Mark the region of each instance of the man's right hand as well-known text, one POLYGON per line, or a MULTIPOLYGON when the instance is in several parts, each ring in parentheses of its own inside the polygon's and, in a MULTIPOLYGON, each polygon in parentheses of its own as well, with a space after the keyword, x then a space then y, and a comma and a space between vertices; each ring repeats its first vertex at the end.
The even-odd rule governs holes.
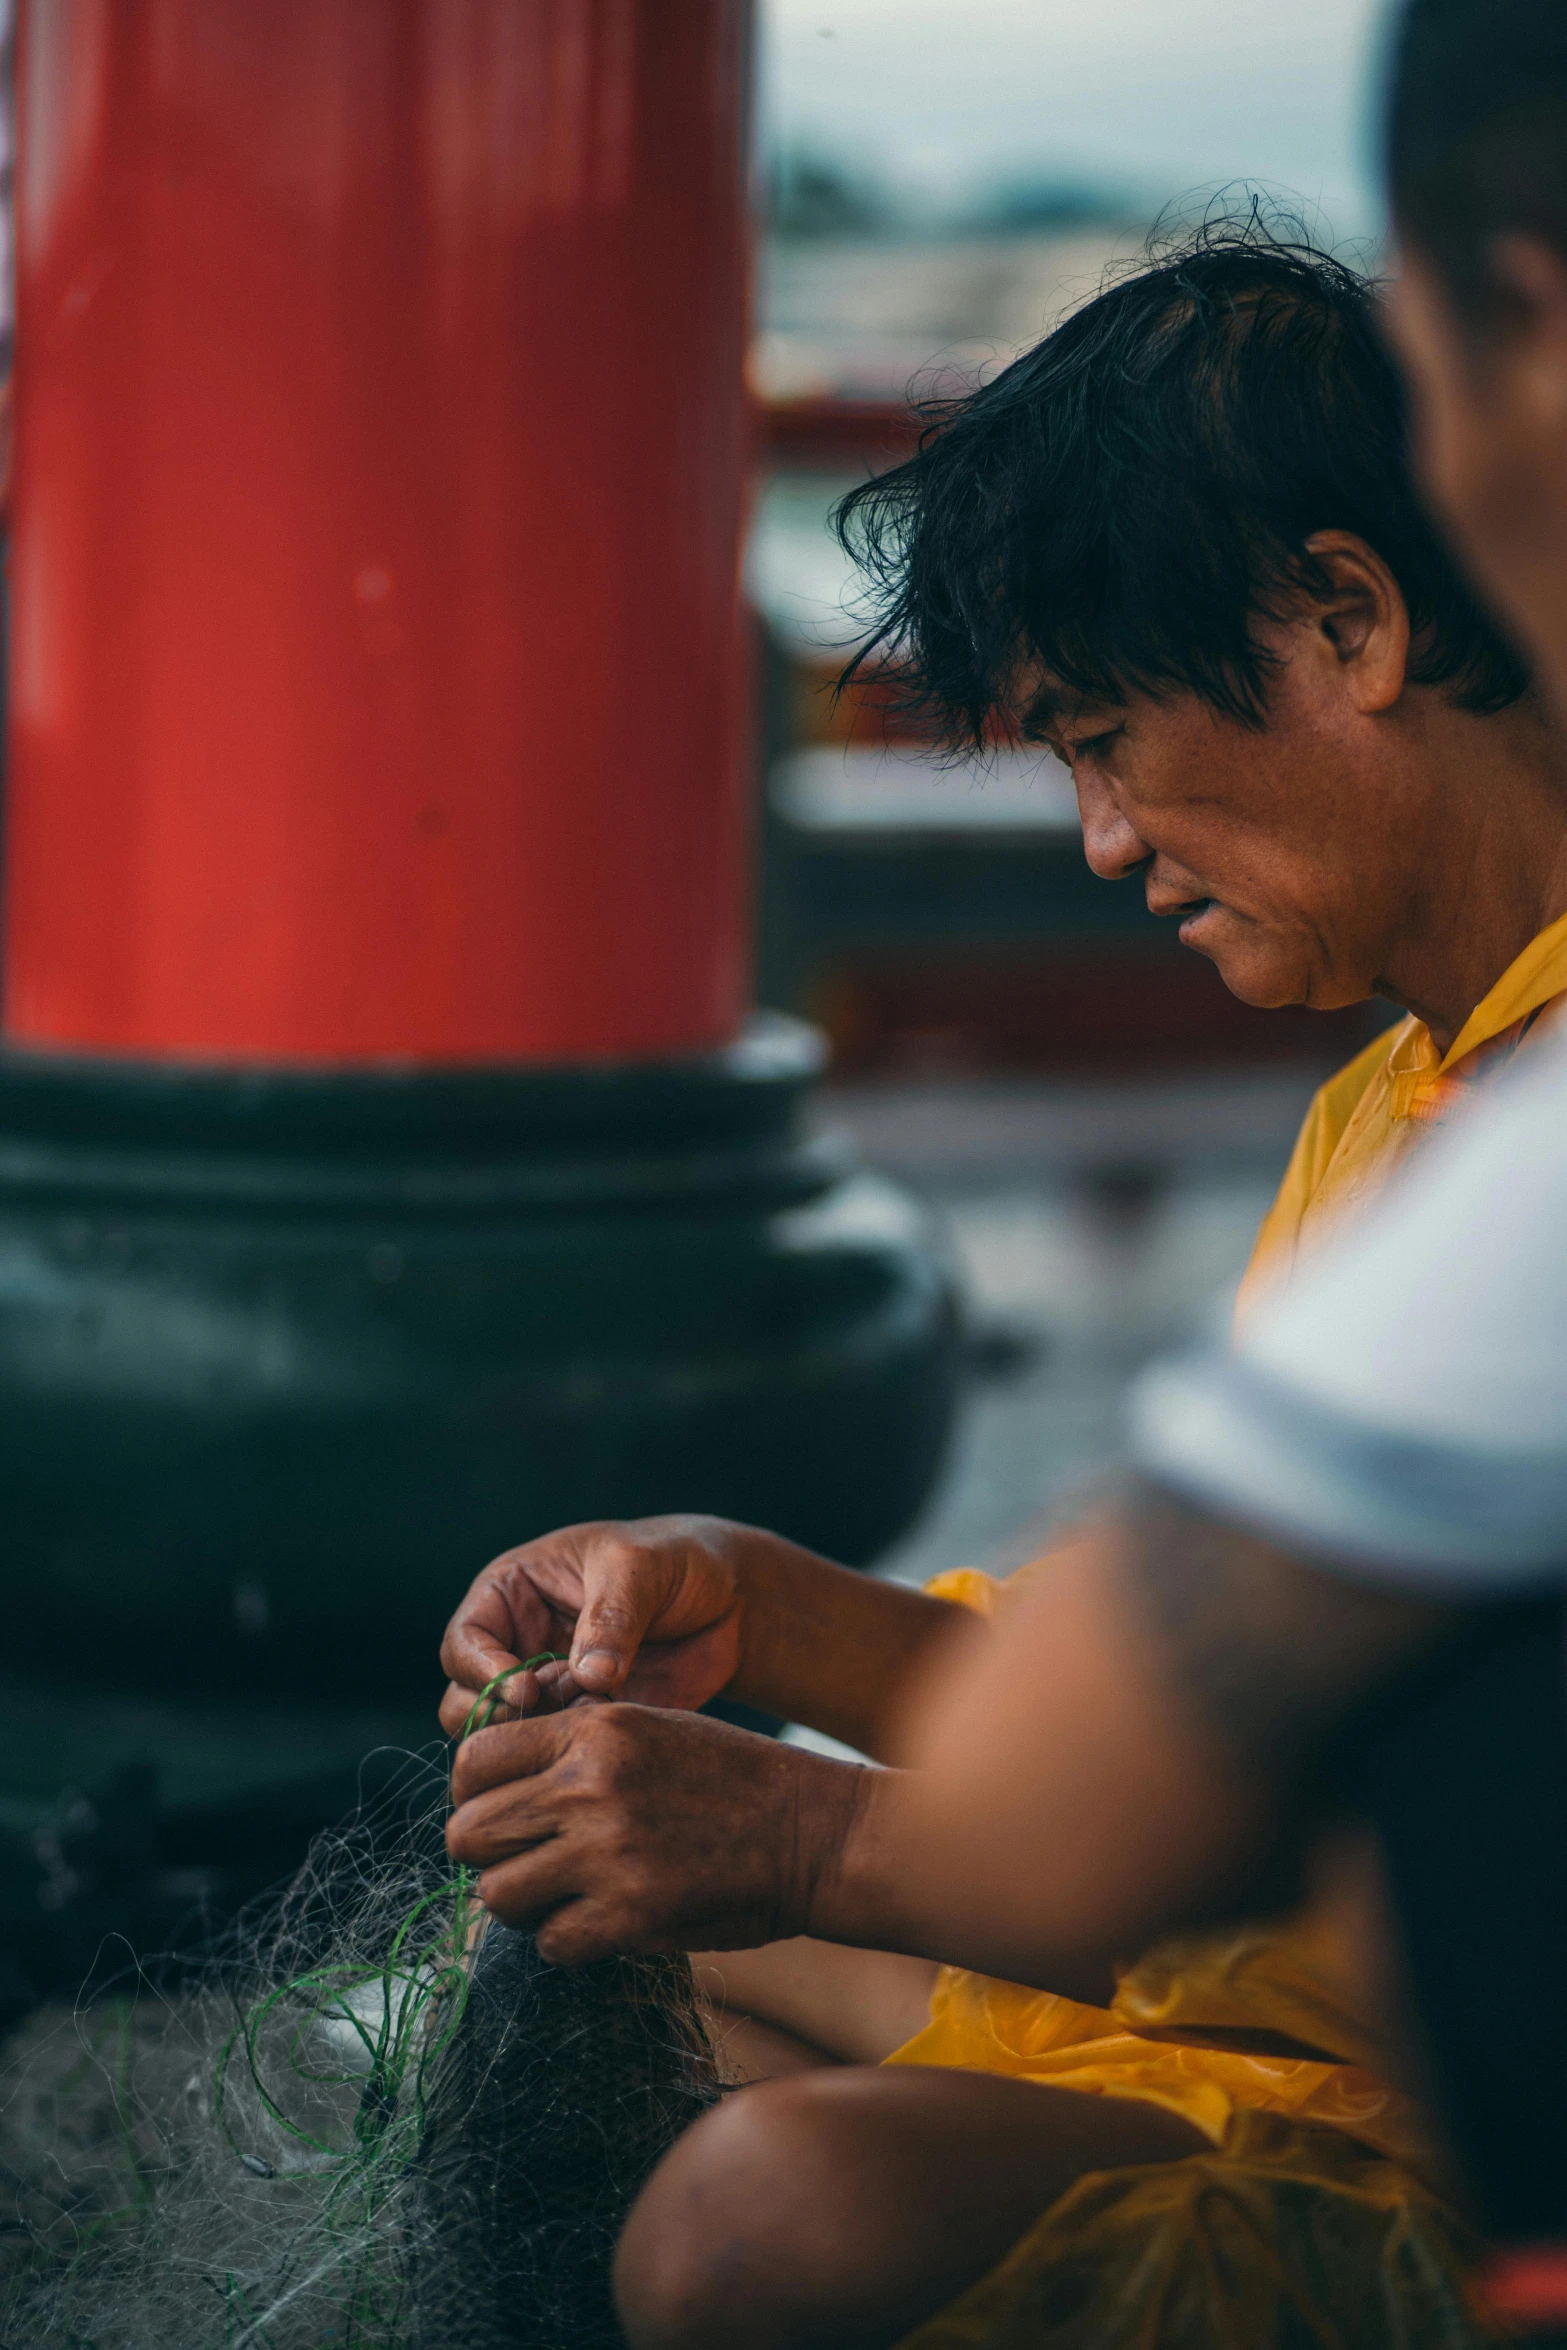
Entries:
POLYGON ((738 1568, 739 1545, 756 1534, 717 1518, 681 1515, 572 1525, 504 1553, 482 1570, 449 1623, 440 1658, 450 1681, 441 1709, 442 1726, 460 1737, 481 1691, 498 1675, 549 1649, 569 1660, 509 1679, 497 1694, 497 1721, 533 1712, 542 1699, 556 1707, 586 1699, 623 1698, 660 1708, 696 1709, 730 1683, 739 1665, 743 1606, 738 1568))

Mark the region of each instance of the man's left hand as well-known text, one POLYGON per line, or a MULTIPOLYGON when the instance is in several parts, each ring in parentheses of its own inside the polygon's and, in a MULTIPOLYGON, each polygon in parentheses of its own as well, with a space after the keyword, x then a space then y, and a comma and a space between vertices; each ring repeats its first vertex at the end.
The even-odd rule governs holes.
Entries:
POLYGON ((507 1925, 534 1927, 542 1957, 573 1966, 615 1952, 752 1947, 811 1929, 820 1891, 835 1875, 873 1773, 739 1730, 707 1717, 622 1704, 598 1704, 488 1728, 465 1741, 455 1756, 447 1845, 454 1858, 480 1870, 479 1892, 487 1908, 507 1925))

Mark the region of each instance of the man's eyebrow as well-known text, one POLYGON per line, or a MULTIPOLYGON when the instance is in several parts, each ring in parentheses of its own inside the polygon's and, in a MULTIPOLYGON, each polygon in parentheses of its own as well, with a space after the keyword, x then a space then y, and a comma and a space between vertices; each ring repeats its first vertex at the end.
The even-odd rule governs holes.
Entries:
POLYGON ((1024 705, 1017 723, 1019 739, 1028 742, 1047 742, 1065 726, 1104 720, 1113 721, 1113 714, 1121 707, 1108 695, 1097 698, 1065 689, 1056 681, 1038 687, 1024 705))

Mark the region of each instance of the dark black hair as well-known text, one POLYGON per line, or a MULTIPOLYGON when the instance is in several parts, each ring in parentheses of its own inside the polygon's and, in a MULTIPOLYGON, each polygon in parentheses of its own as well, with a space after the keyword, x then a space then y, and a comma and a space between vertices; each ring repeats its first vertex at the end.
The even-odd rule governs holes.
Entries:
POLYGON ((1394 571, 1411 614, 1415 681, 1449 687, 1462 706, 1487 713, 1511 705, 1528 687, 1524 669, 1473 600, 1413 491, 1402 386, 1381 338, 1376 290, 1357 270, 1260 222, 1255 207, 1240 220, 1212 221, 1111 285, 980 390, 934 412, 912 459, 856 488, 837 508, 837 531, 863 575, 871 629, 842 683, 887 670, 893 693, 947 741, 981 741, 1000 715, 1019 661, 1034 657, 1071 693, 1101 698, 1187 687, 1242 722, 1263 723, 1270 656, 1254 630, 1257 617, 1283 618, 1327 584, 1304 549, 1310 535, 1333 527, 1361 536, 1394 571))
POLYGON ((1567 257, 1567 9, 1560 0, 1409 0, 1396 35, 1387 127, 1387 162, 1394 216, 1401 232, 1440 272, 1462 317, 1478 327, 1495 314, 1502 296, 1487 258, 1492 239, 1509 230, 1538 235, 1567 257))

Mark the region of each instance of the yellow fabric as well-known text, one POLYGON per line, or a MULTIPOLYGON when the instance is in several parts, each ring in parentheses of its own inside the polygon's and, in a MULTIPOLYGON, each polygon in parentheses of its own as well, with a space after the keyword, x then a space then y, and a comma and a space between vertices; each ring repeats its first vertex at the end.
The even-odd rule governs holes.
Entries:
POLYGON ((1556 1026, 1567 985, 1567 916, 1538 934, 1476 1007, 1446 1054, 1439 1054, 1426 1024, 1412 1016, 1385 1033, 1321 1088, 1309 1108, 1277 1198, 1262 1224, 1237 1302, 1242 1314, 1266 1288, 1291 1275, 1300 1249, 1314 1244, 1379 1191, 1432 1124, 1446 1118, 1521 1044, 1527 1046, 1556 1026), (1529 1020, 1550 1005, 1549 1016, 1529 1020))
POLYGON ((1220 2145, 1237 2113, 1253 2109, 1343 2130, 1395 2159, 1420 2163, 1424 2143, 1406 2103, 1361 2069, 1336 2062, 1242 2053, 1189 2040, 1160 2041, 1129 2019, 1117 2000, 1108 2011, 1026 1992, 989 1978, 949 1969, 936 1988, 929 2027, 886 2061, 896 2064, 961 2065, 1049 2084, 1161 2105, 1179 2114, 1220 2145))
MULTIPOLYGON (((980 2285, 908 2339, 909 2350, 1249 2350, 1284 2337, 1333 2346, 1365 2340, 1449 2350, 1491 2338, 1468 2309, 1457 2276, 1454 2228, 1420 2180, 1430 2163, 1415 2107, 1377 2078, 1377 2047, 1343 1994, 1328 1939, 1308 1920, 1166 1941, 1120 1974, 1111 2006, 1102 2009, 948 1967, 938 1977, 927 2027, 887 2062, 969 2067, 1157 2104, 1177 2112, 1208 2136, 1214 2155, 1080 2181, 980 2285), (1335 2287, 1349 2298, 1332 2314, 1335 2287)), ((1453 1115, 1512 1053, 1555 1025, 1567 1000, 1567 916, 1541 933, 1480 1002, 1445 1056, 1414 1016, 1378 1038, 1316 1094, 1241 1288, 1239 1310, 1293 1271, 1300 1255, 1381 1189, 1432 1125, 1453 1115)), ((1002 1585, 969 1569, 935 1579, 931 1593, 989 1615, 1046 1561, 1002 1585)))
POLYGON ((1216 2152, 1174 2163, 1087 2175, 1044 2214, 996 2268, 906 2339, 901 2350, 1280 2350, 1362 2350, 1475 2350, 1498 2339, 1471 2308, 1462 2280, 1475 2248, 1434 2195, 1336 2129, 1301 2127, 1264 2112, 1239 2111, 1216 2152))

